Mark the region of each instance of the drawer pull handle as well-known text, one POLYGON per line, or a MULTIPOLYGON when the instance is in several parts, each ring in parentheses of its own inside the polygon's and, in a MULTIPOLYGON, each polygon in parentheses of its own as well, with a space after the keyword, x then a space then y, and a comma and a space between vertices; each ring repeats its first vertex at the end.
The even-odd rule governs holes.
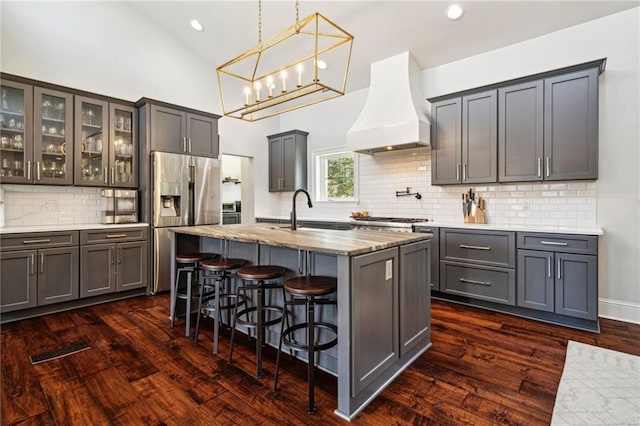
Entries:
POLYGON ((47 243, 51 242, 51 239, 39 239, 37 240, 27 240, 23 241, 23 244, 34 244, 43 243, 47 243))
POLYGON ((107 233, 106 238, 123 238, 127 237, 127 234, 108 234, 107 233))
POLYGON ((487 286, 491 286, 491 284, 490 282, 480 281, 462 278, 459 278, 459 281, 462 282, 466 283, 482 285, 487 286))
POLYGON ((478 246, 461 244, 459 246, 460 248, 478 250, 484 250, 486 251, 491 250, 491 247, 485 246, 478 246))
POLYGON ((566 246, 569 244, 565 242, 560 242, 546 241, 542 240, 541 242, 540 240, 540 244, 545 245, 562 246, 566 246))

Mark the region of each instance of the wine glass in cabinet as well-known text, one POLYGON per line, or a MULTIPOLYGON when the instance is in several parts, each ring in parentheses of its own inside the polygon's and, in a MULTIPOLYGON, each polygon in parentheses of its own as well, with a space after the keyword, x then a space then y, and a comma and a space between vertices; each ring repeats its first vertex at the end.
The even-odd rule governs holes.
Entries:
POLYGON ((33 86, 3 79, 0 83, 0 183, 31 183, 32 179, 33 149, 33 86))

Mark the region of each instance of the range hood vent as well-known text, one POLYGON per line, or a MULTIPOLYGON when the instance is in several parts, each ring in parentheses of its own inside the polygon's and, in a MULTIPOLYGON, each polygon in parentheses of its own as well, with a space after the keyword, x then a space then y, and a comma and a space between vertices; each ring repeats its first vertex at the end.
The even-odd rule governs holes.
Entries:
POLYGON ((430 125, 424 112, 425 102, 422 95, 419 67, 409 52, 403 53, 371 64, 370 84, 367 99, 359 116, 347 133, 347 145, 350 150, 363 153, 372 153, 428 146, 430 142, 430 125))

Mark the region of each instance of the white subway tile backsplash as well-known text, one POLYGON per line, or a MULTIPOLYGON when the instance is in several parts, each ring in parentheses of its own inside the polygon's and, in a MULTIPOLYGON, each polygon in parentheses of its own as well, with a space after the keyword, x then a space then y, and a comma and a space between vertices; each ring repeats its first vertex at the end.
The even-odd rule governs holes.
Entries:
MULTIPOLYGON (((596 227, 596 201, 597 187, 594 181, 543 183, 488 184, 461 186, 431 186, 431 157, 429 148, 418 148, 413 150, 400 151, 371 155, 359 155, 359 203, 341 203, 327 207, 316 207, 306 211, 301 207, 302 216, 346 219, 352 210, 367 210, 372 215, 432 218, 444 222, 457 221, 463 223, 461 211, 461 194, 471 188, 486 200, 488 222, 496 224, 549 225, 572 227, 596 227), (411 186, 411 192, 420 192, 423 198, 419 201, 413 197, 396 197, 396 191, 402 191, 411 186)), ((290 210, 291 193, 282 193, 280 201, 280 215, 287 216, 290 210)))

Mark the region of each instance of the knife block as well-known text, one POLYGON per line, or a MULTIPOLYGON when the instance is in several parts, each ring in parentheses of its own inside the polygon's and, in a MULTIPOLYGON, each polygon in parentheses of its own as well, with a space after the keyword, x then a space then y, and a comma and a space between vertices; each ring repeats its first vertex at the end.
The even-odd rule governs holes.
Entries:
POLYGON ((466 203, 463 203, 464 223, 469 223, 486 224, 487 222, 485 212, 485 210, 479 207, 474 201, 470 201, 470 208, 468 212, 466 208, 465 209, 466 203))

